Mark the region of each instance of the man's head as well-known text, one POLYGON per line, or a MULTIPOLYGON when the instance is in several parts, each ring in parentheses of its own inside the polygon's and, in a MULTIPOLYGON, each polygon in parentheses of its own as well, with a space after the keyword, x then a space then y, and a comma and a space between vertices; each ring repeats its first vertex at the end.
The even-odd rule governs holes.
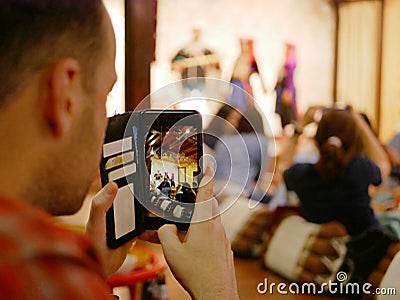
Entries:
POLYGON ((10 99, 30 81, 35 72, 61 58, 68 57, 73 57, 82 64, 82 70, 86 72, 85 77, 86 83, 89 87, 92 72, 104 50, 105 31, 103 25, 103 13, 101 0, 11 0, 2 2, 0 6, 0 46, 0 64, 2 72, 0 74, 0 107, 4 106, 10 99))
POLYGON ((72 213, 79 209, 98 165, 106 123, 105 101, 116 79, 114 63, 115 59, 115 40, 109 16, 100 0, 11 0, 0 4, 0 66, 2 71, 0 77, 0 114, 6 117, 0 120, 0 153, 8 158, 7 163, 0 168, 0 181, 5 178, 4 174, 8 173, 19 187, 8 191, 5 187, 0 185, 0 193, 8 193, 20 197, 55 214, 65 214, 72 213), (5 122, 9 125, 7 133, 4 129, 5 122))

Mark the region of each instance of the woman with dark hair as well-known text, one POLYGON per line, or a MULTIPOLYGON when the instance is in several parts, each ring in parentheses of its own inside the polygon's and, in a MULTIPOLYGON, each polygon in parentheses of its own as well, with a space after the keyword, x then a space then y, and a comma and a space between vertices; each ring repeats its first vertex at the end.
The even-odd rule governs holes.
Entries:
POLYGON ((325 223, 336 220, 342 223, 346 228, 348 233, 353 236, 361 233, 370 228, 381 227, 370 205, 371 198, 369 194, 369 188, 371 184, 377 186, 382 182, 381 172, 386 175, 386 162, 379 158, 382 152, 374 135, 370 131, 360 115, 351 110, 330 109, 325 111, 319 123, 315 137, 315 141, 319 150, 319 158, 316 164, 306 163, 295 164, 284 172, 284 179, 287 189, 295 191, 299 198, 302 213, 309 222, 318 223, 325 223), (365 153, 369 154, 369 158, 363 154, 363 144, 365 148, 365 153), (373 160, 380 165, 381 169, 373 160))

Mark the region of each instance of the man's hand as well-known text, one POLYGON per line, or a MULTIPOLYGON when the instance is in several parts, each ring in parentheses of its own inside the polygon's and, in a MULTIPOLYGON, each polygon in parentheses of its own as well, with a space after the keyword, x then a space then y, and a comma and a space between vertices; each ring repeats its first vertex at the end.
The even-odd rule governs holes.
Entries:
POLYGON ((168 224, 161 227, 158 231, 158 235, 163 248, 165 257, 174 275, 177 279, 191 295, 193 299, 206 299, 210 300, 217 299, 239 299, 237 292, 236 281, 233 258, 230 242, 227 237, 218 212, 218 208, 216 200, 213 196, 213 167, 209 165, 206 169, 199 190, 196 201, 196 207, 192 219, 193 223, 191 224, 186 236, 182 241, 179 236, 175 225, 168 224))
POLYGON ((124 261, 128 252, 132 245, 131 241, 116 249, 109 249, 106 242, 106 213, 111 206, 117 193, 118 187, 114 182, 109 183, 100 190, 93 199, 89 219, 86 228, 86 232, 92 240, 95 248, 100 258, 107 276, 108 276, 117 271, 124 261))

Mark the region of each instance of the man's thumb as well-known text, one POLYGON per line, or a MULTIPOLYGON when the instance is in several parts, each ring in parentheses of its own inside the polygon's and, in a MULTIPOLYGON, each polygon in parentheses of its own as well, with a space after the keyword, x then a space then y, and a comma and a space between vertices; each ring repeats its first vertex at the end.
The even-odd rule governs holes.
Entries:
POLYGON ((102 218, 109 209, 111 206, 116 195, 118 188, 118 187, 115 182, 110 182, 102 188, 94 197, 92 201, 90 213, 90 219, 94 220, 92 219, 102 218))
POLYGON ((179 245, 181 242, 180 238, 179 238, 177 229, 176 225, 170 224, 166 224, 161 227, 157 230, 159 240, 163 247, 163 249, 165 245, 165 248, 169 249, 172 247, 176 248, 176 245, 179 245))

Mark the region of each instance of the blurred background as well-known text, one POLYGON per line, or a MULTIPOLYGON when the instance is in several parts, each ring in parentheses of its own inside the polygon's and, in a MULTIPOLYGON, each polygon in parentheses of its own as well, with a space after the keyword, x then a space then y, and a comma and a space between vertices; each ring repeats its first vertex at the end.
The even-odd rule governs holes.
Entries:
MULTIPOLYGON (((400 0, 373 0, 369 1, 345 0, 253 0, 249 1, 239 0, 105 0, 106 5, 111 15, 116 32, 118 52, 117 65, 119 80, 110 96, 108 107, 109 115, 134 108, 151 93, 181 78, 179 72, 173 70, 171 61, 180 49, 192 41, 194 28, 201 30, 200 41, 219 57, 219 74, 207 75, 223 80, 230 80, 240 49, 239 39, 252 39, 254 53, 258 66, 258 75, 251 79, 254 97, 276 133, 280 134, 279 119, 275 112, 276 94, 274 90, 282 66, 285 62, 285 47, 287 43, 294 45, 296 50, 296 65, 294 80, 298 113, 303 114, 309 106, 317 104, 326 105, 336 102, 350 104, 368 116, 374 129, 383 141, 387 141, 398 130, 400 86, 396 83, 400 80, 400 41, 396 38, 400 24, 400 0), (265 90, 260 89, 263 83, 265 90)), ((173 96, 163 95, 162 99, 146 99, 148 107, 167 107, 173 96)))

